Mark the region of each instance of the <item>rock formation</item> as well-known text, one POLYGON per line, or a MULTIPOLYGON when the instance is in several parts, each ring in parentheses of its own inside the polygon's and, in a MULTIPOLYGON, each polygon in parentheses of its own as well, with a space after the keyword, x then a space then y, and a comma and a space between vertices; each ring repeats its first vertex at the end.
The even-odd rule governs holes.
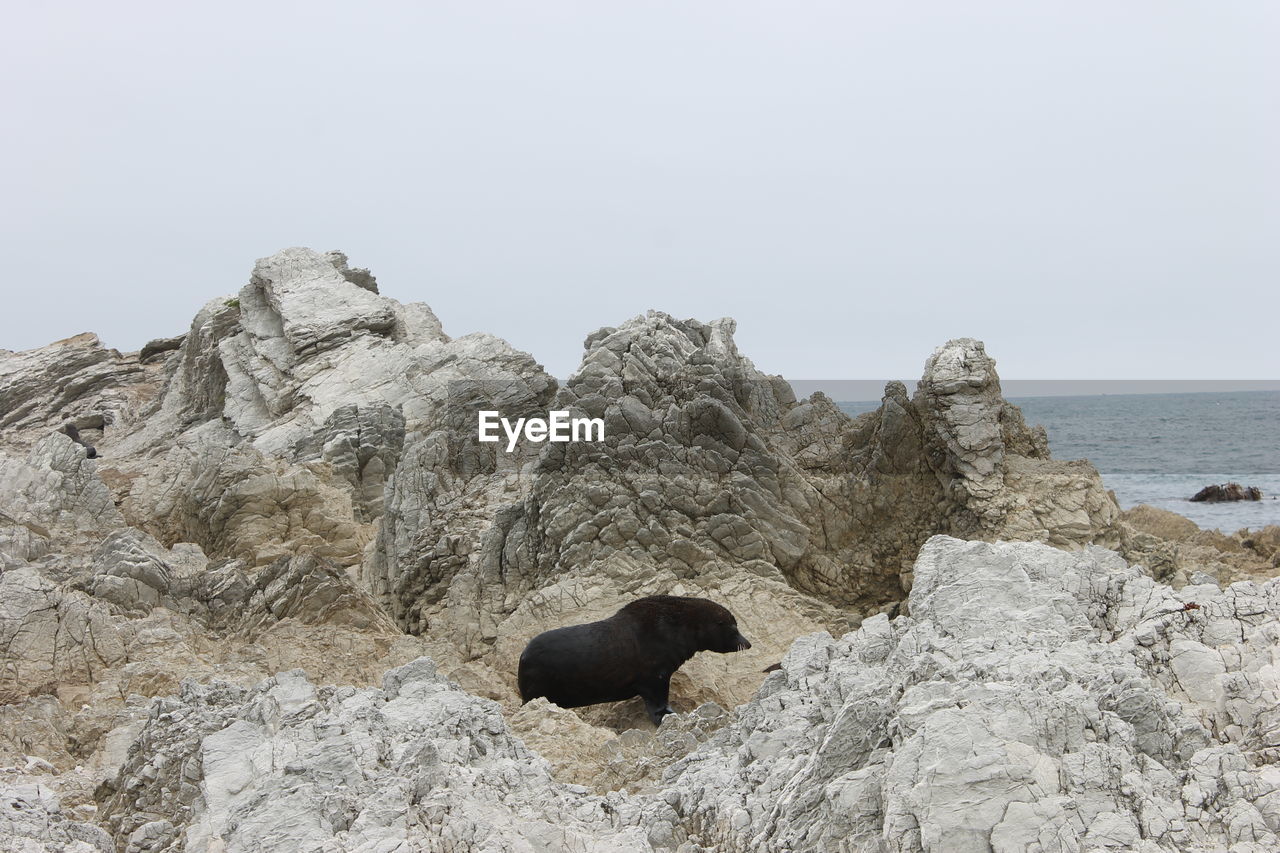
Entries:
MULTIPOLYGON (((702 740, 666 721, 659 732, 685 753, 647 791, 601 795, 552 779, 547 763, 513 735, 498 705, 463 692, 426 658, 387 673, 380 689, 316 687, 300 671, 281 673, 252 689, 188 684, 179 696, 156 702, 118 778, 99 788, 100 820, 120 849, 369 849, 406 842, 416 849, 500 850, 518 848, 685 851, 1090 849, 1267 851, 1280 843, 1276 646, 1280 631, 1280 588, 1275 581, 1172 591, 1105 549, 1065 552, 1040 544, 993 544, 934 537, 916 561, 909 617, 876 616, 838 641, 823 632, 800 638, 753 698, 702 740)), ((546 702, 517 716, 548 714, 546 702)))
POLYGON ((1273 576, 1280 567, 1280 526, 1272 525, 1256 531, 1242 530, 1230 535, 1203 529, 1188 519, 1175 513, 1146 505, 1140 505, 1121 513, 1119 528, 1121 533, 1120 552, 1132 562, 1141 563, 1157 579, 1179 586, 1198 580, 1216 582, 1224 586, 1240 579, 1263 579, 1273 576))
POLYGON ((821 393, 803 400, 736 350, 733 320, 704 323, 654 312, 587 335, 582 367, 561 385, 530 356, 485 333, 450 338, 427 305, 397 303, 341 254, 290 249, 258 262, 246 286, 201 308, 187 332, 121 355, 88 334, 0 358, 0 850, 382 850, 405 838, 413 849, 863 849, 1017 849, 1029 840, 1062 850, 1144 842, 1153 850, 1270 843, 1276 830, 1273 653, 1280 528, 1223 536, 1147 507, 1122 513, 1089 463, 1052 460, 1045 435, 1002 398, 996 367, 979 341, 954 339, 932 353, 916 392, 890 382, 878 410, 851 419, 821 393), (754 647, 737 655, 695 655, 672 680, 673 716, 655 732, 638 701, 567 711, 540 701, 520 708, 513 673, 526 640, 549 627, 601 619, 636 597, 661 593, 711 598, 732 609, 754 647), (475 441, 479 409, 513 418, 562 409, 606 423, 602 442, 506 446, 475 441), (959 808, 969 790, 983 806, 959 808))
POLYGON ((753 701, 738 709, 731 724, 672 769, 660 798, 678 816, 661 835, 716 850, 1021 850, 1025 849, 1266 850, 1276 846, 1280 815, 1275 666, 1280 612, 1280 588, 1275 581, 1171 590, 1101 548, 1069 553, 1031 544, 991 544, 938 537, 929 542, 916 563, 909 618, 875 617, 839 641, 821 634, 799 640, 753 701))
POLYGON ((1206 502, 1257 501, 1262 499, 1262 491, 1257 487, 1242 487, 1239 483, 1233 483, 1219 484, 1206 486, 1189 499, 1192 502, 1206 502))

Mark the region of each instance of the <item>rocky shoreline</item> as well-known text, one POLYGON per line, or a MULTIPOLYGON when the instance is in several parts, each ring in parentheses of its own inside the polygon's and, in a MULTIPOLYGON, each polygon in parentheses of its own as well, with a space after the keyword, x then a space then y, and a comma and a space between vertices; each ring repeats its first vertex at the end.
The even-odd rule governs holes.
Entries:
POLYGON ((1003 398, 994 362, 973 339, 950 340, 929 356, 916 394, 890 382, 878 410, 852 419, 820 393, 798 401, 782 377, 764 375, 735 347, 733 320, 703 323, 654 312, 587 335, 580 370, 560 384, 529 355, 488 334, 451 338, 426 304, 398 304, 341 254, 291 248, 258 262, 245 288, 207 303, 186 333, 122 355, 87 334, 0 359, 0 850, 894 850, 1274 850, 1280 841, 1280 586, 1280 527, 1226 536, 1149 506, 1122 512, 1089 462, 1053 460, 1045 434, 1003 398), (731 608, 753 647, 745 653, 695 656, 672 680, 673 715, 655 732, 638 701, 566 711, 539 700, 521 708, 513 675, 522 644, 545 628, 603 618, 636 597, 661 593, 707 596, 731 608), (476 411, 493 409, 516 418, 560 410, 604 421, 604 441, 500 446, 476 441, 476 411))

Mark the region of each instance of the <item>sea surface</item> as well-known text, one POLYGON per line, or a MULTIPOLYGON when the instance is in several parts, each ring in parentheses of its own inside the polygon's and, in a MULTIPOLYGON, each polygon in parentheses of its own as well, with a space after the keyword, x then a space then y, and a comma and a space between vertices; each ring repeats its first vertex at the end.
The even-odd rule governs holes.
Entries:
MULTIPOLYGON (((1280 523, 1280 396, 1280 394, 1277 390, 1167 394, 1132 394, 1009 398, 1021 409, 1028 424, 1045 426, 1054 459, 1089 459, 1099 471, 1107 487, 1114 490, 1123 509, 1145 503, 1180 513, 1202 526, 1227 532, 1280 523), (1230 482, 1262 489, 1263 501, 1210 504, 1189 502, 1189 498, 1206 485, 1230 482)), ((840 403, 845 412, 856 414, 878 408, 878 402, 840 403)))

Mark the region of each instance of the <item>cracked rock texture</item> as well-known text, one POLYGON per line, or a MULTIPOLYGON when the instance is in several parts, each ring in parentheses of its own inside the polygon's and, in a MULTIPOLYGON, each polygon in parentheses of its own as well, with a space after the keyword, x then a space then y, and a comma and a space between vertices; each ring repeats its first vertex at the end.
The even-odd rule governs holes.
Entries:
POLYGON ((279 674, 252 689, 188 683, 176 698, 156 701, 118 778, 98 789, 99 819, 121 849, 372 850, 408 843, 409 849, 762 850, 1226 850, 1261 853, 1280 844, 1279 679, 1280 588, 1275 581, 1172 590, 1100 547, 1069 553, 1037 543, 984 543, 939 536, 929 540, 916 563, 909 617, 876 616, 838 641, 823 632, 800 637, 754 699, 728 713, 711 705, 665 721, 655 736, 633 730, 612 743, 613 771, 637 780, 652 763, 662 778, 601 796, 557 778, 530 745, 558 751, 557 773, 609 740, 541 699, 505 720, 499 705, 464 692, 425 658, 387 673, 380 688, 316 687, 298 671, 279 674))
POLYGON ((1053 460, 1045 435, 1002 398, 994 362, 977 340, 953 339, 931 354, 916 391, 890 382, 878 410, 851 419, 821 393, 798 401, 783 378, 762 374, 736 347, 732 319, 705 323, 654 312, 588 334, 579 371, 560 384, 529 355, 486 333, 451 338, 426 304, 397 302, 341 253, 292 248, 257 262, 244 288, 204 305, 187 330, 122 355, 87 333, 24 353, 0 352, 0 850, 517 849, 1021 849, 1033 841, 1044 849, 1206 849, 1273 842, 1275 608, 1269 580, 1280 565, 1280 528, 1224 536, 1150 507, 1121 512, 1089 462, 1053 460), (524 643, 545 629, 604 618, 635 597, 661 593, 709 597, 729 607, 754 645, 746 653, 696 655, 672 679, 673 716, 656 732, 637 701, 568 710, 518 700, 514 670, 524 643), (605 423, 605 439, 591 443, 479 443, 476 411, 540 418, 553 408, 605 423))
POLYGON ((737 709, 732 722, 668 772, 661 798, 676 814, 658 834, 700 850, 1012 851, 1017 850, 1273 850, 1280 841, 1280 768, 1277 763, 1280 687, 1280 585, 1275 581, 1171 589, 1100 547, 1067 553, 1037 544, 982 543, 935 536, 918 556, 908 618, 875 617, 839 641, 823 633, 799 639, 753 701, 737 709))
POLYGON ((648 846, 637 820, 639 808, 619 795, 601 799, 580 787, 553 783, 547 764, 508 731, 498 704, 467 694, 438 675, 429 658, 387 672, 380 688, 316 688, 298 671, 283 672, 250 691, 224 685, 188 686, 180 696, 156 704, 119 779, 99 790, 101 820, 121 850, 494 850, 518 849, 628 851, 648 846))

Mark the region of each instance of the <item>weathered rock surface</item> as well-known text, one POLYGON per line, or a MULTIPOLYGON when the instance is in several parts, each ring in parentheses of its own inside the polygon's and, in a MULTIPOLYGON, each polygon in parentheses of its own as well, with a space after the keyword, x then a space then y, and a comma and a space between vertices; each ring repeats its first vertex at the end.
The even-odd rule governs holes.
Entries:
POLYGON ((661 801, 675 809, 667 830, 649 831, 700 850, 1211 850, 1259 851, 1274 849, 1280 827, 1280 770, 1277 751, 1280 643, 1280 584, 1243 582, 1226 589, 1191 586, 1175 592, 1101 548, 1069 553, 1033 544, 987 544, 939 537, 931 540, 916 563, 909 618, 875 617, 839 641, 819 634, 798 641, 754 701, 736 710, 733 722, 669 772, 661 801))
POLYGON ((99 817, 120 850, 389 849, 632 849, 962 849, 969 844, 1017 850, 1042 818, 1044 848, 1124 847, 1138 834, 1164 850, 1272 843, 1274 760, 1274 594, 1264 580, 1280 563, 1280 527, 1226 537, 1141 508, 1122 514, 1089 463, 1052 460, 1045 437, 1002 398, 994 363, 977 340, 952 340, 930 356, 917 392, 891 382, 878 410, 852 420, 820 393, 803 401, 737 351, 732 320, 701 323, 655 312, 588 335, 581 369, 561 387, 529 356, 484 333, 451 339, 427 305, 397 303, 341 254, 293 248, 259 261, 244 289, 205 305, 187 332, 121 355, 87 334, 0 361, 0 799, 0 849, 102 849, 99 817), (672 679, 674 717, 655 732, 637 701, 572 711, 517 701, 514 664, 527 639, 548 628, 603 618, 634 598, 659 593, 706 596, 732 609, 754 648, 736 655, 697 654, 672 679), (499 445, 476 442, 477 409, 520 418, 562 408, 607 424, 601 443, 499 445), (917 559, 932 534, 1057 546, 962 546, 940 539, 917 559), (415 664, 375 691, 381 673, 429 654, 436 664, 415 664), (1142 571, 1085 545, 1115 546, 1142 571), (1171 609, 1148 643, 1154 606, 1171 609))
POLYGON ((1194 578, 1205 577, 1222 585, 1241 579, 1264 579, 1274 576, 1280 565, 1280 526, 1272 525, 1257 531, 1241 530, 1229 536, 1212 529, 1202 529, 1191 520, 1172 512, 1145 505, 1140 505, 1122 513, 1120 520, 1120 544, 1118 549, 1129 561, 1141 563, 1155 578, 1179 587, 1192 582, 1194 578))
POLYGON ((111 493, 99 475, 100 461, 87 458, 85 450, 62 433, 53 432, 43 438, 22 458, 0 451, 0 527, 0 556, 8 563, 37 559, 54 548, 64 551, 73 550, 95 542, 107 531, 124 526, 124 521, 113 501, 111 493))
POLYGON ((358 522, 347 483, 338 481, 327 468, 295 465, 261 452, 220 421, 212 421, 185 431, 170 450, 133 478, 121 507, 129 521, 165 542, 194 542, 212 556, 237 559, 261 566, 293 553, 311 553, 350 566, 359 561, 363 546, 371 539, 374 531, 358 522))
POLYGON ((404 305, 380 295, 369 271, 350 269, 342 254, 291 248, 257 263, 250 281, 235 298, 212 301, 200 311, 168 367, 165 389, 154 401, 140 430, 106 434, 111 483, 128 521, 166 542, 195 541, 210 555, 266 564, 283 555, 306 552, 354 566, 375 534, 372 524, 382 513, 383 489, 401 454, 407 426, 428 432, 441 421, 455 383, 480 380, 527 388, 529 396, 545 400, 556 384, 531 358, 490 335, 476 334, 452 340, 425 304, 404 305))
POLYGON ((120 850, 362 850, 423 849, 493 851, 519 849, 627 851, 645 848, 645 834, 637 825, 638 809, 617 795, 604 799, 552 781, 547 764, 508 732, 498 704, 465 693, 439 676, 429 658, 386 673, 381 689, 315 688, 299 671, 281 673, 251 691, 223 685, 187 686, 179 697, 157 702, 117 782, 100 790, 101 818, 120 850))
POLYGON ((1217 484, 1206 486, 1189 499, 1192 502, 1206 502, 1257 501, 1262 499, 1262 491, 1257 487, 1242 487, 1239 483, 1217 484))
POLYGON ((0 782, 0 850, 4 853, 114 853, 115 849, 109 836, 99 827, 69 819, 63 814, 61 804, 53 792, 36 784, 11 785, 0 782))
POLYGON ((382 689, 316 688, 299 673, 283 673, 251 690, 189 684, 176 699, 158 700, 119 778, 99 791, 102 819, 121 849, 291 849, 370 850, 399 843, 418 849, 602 849, 707 851, 1127 849, 1267 851, 1280 841, 1280 713, 1280 583, 1172 589, 1101 548, 1067 552, 1034 543, 982 543, 935 537, 916 563, 908 617, 876 616, 838 641, 823 632, 799 639, 753 699, 724 718, 711 706, 666 720, 656 736, 635 731, 615 740, 540 700, 515 714, 509 725, 562 757, 556 772, 573 772, 572 758, 613 750, 595 769, 596 782, 628 764, 669 764, 659 785, 648 781, 602 798, 553 778, 548 766, 511 734, 498 706, 460 691, 424 659, 387 674, 382 689))
POLYGON ((85 333, 34 350, 19 352, 0 350, 0 429, 4 430, 5 449, 10 452, 23 451, 52 431, 68 423, 74 425, 88 442, 96 445, 105 428, 134 426, 131 416, 139 402, 154 396, 159 386, 161 365, 143 366, 135 354, 123 354, 103 346, 95 334, 85 333))

